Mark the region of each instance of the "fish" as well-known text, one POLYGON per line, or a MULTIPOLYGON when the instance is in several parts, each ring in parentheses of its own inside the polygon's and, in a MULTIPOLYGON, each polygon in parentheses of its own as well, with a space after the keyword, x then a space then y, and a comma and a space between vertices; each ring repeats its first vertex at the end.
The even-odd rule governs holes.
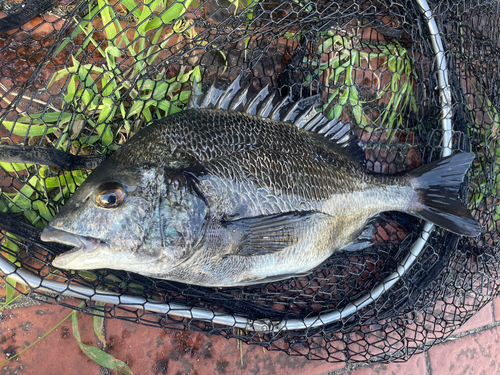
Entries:
POLYGON ((136 134, 96 168, 43 230, 40 239, 74 246, 72 250, 59 255, 51 262, 55 268, 77 270, 106 269, 124 270, 149 277, 209 287, 231 287, 268 283, 309 274, 334 253, 361 250, 372 244, 374 218, 387 211, 399 211, 431 222, 444 229, 463 236, 476 236, 480 234, 479 224, 459 198, 458 191, 475 155, 467 152, 453 154, 404 173, 389 175, 370 173, 362 164, 365 153, 349 125, 336 120, 329 120, 317 110, 316 99, 307 98, 294 102, 288 97, 282 98, 267 86, 251 96, 241 85, 240 75, 224 90, 212 85, 204 95, 195 81, 186 110, 154 121, 136 134))

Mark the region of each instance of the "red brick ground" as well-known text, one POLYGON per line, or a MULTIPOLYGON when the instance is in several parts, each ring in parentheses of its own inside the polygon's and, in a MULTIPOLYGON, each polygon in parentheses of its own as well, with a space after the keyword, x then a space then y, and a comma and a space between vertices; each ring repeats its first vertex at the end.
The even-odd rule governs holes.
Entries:
MULTIPOLYGON (((106 339, 109 353, 128 364, 135 375, 144 374, 165 374, 169 375, 194 374, 212 375, 219 374, 314 374, 385 375, 393 374, 416 375, 474 374, 500 374, 500 329, 499 298, 479 312, 446 342, 432 348, 429 352, 414 356, 407 363, 375 364, 368 366, 347 366, 343 363, 334 364, 321 361, 309 361, 300 357, 291 357, 282 353, 266 351, 259 347, 243 345, 241 354, 236 341, 197 333, 181 332, 141 326, 133 323, 111 319, 105 322, 106 339)), ((81 352, 72 334, 70 318, 40 342, 13 360, 0 365, 0 374, 55 375, 90 374, 101 375, 101 369, 81 352)), ((72 310, 58 306, 42 304, 1 311, 0 320, 0 363, 33 342, 68 315, 72 310)), ((97 346, 98 340, 94 333, 92 317, 78 313, 79 327, 83 343, 97 346)), ((119 373, 111 371, 112 375, 119 373)))

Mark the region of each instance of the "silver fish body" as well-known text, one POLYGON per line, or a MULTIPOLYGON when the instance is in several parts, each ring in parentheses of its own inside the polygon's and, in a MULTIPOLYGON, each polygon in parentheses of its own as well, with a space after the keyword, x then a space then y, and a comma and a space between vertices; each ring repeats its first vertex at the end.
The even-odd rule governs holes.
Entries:
POLYGON ((212 89, 205 96, 195 95, 190 109, 157 121, 139 132, 95 170, 44 230, 41 239, 74 245, 76 249, 57 257, 53 263, 56 267, 74 269, 108 268, 131 271, 147 276, 206 286, 234 286, 268 282, 308 273, 335 252, 356 247, 358 238, 372 218, 384 211, 401 211, 430 220, 454 232, 465 235, 477 235, 479 230, 476 221, 458 199, 457 190, 473 158, 472 154, 464 153, 440 160, 406 174, 392 177, 367 173, 347 149, 354 149, 353 140, 341 126, 311 111, 288 113, 281 122, 266 101, 267 93, 259 93, 263 98, 247 102, 243 113, 230 108, 236 102, 246 101, 234 93, 234 84, 226 92, 212 89))

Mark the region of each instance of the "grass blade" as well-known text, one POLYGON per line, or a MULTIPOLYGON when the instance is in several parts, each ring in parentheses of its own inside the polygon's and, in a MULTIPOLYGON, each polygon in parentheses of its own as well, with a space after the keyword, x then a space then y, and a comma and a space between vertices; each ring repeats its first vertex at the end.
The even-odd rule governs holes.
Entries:
POLYGON ((83 353, 92 360, 99 365, 109 369, 114 370, 126 375, 134 375, 128 365, 109 354, 98 348, 84 344, 81 340, 77 321, 76 312, 72 312, 72 328, 74 337, 77 341, 78 345, 83 353))

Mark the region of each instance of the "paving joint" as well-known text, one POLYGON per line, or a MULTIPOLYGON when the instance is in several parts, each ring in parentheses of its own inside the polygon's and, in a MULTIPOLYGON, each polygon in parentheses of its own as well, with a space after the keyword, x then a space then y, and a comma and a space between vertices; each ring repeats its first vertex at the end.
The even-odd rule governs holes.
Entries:
MULTIPOLYGON (((486 325, 463 332, 455 334, 450 335, 448 338, 437 344, 435 345, 438 345, 444 343, 448 341, 453 341, 469 335, 482 332, 490 329, 495 328, 500 326, 500 321, 493 321, 495 322, 486 325)), ((456 328, 459 329, 460 327, 456 328)))
POLYGON ((428 350, 426 350, 425 352, 424 350, 424 355, 426 366, 426 374, 428 375, 432 375, 432 371, 430 357, 428 353, 428 350))

